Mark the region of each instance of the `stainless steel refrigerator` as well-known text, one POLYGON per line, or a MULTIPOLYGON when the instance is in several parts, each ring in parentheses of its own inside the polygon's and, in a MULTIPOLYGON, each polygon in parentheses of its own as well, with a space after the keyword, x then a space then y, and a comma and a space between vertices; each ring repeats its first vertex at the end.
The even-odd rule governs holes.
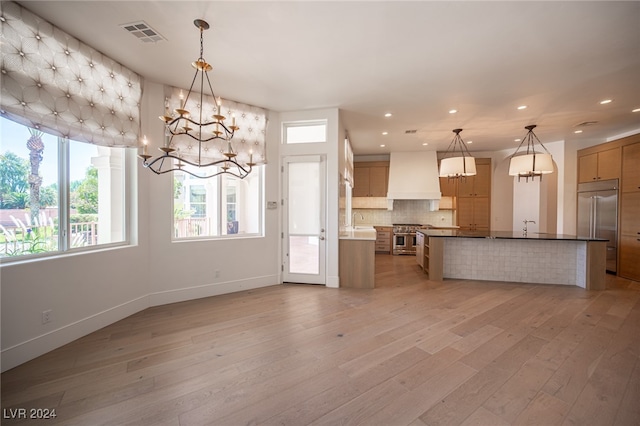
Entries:
POLYGON ((585 237, 607 239, 607 271, 616 273, 617 265, 617 220, 618 179, 608 180, 578 184, 578 203, 577 226, 577 235, 585 237))

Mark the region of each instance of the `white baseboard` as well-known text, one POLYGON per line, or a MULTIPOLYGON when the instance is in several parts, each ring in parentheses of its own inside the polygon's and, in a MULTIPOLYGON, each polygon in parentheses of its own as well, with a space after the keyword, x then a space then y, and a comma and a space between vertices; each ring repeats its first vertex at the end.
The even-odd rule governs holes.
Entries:
POLYGON ((73 341, 149 307, 149 297, 146 295, 103 311, 46 333, 5 349, 1 353, 1 368, 2 372, 6 371, 28 361, 73 341))
POLYGON ((149 294, 150 306, 156 306, 213 296, 275 285, 279 284, 277 275, 269 275, 247 279, 209 284, 198 286, 185 288, 153 293, 149 294))
POLYGON ((279 284, 277 274, 249 279, 225 282, 148 294, 80 320, 13 346, 1 351, 1 372, 6 371, 46 353, 145 309, 149 307, 224 294, 279 284))
POLYGON ((339 276, 328 276, 326 280, 326 287, 333 288, 339 288, 339 276))

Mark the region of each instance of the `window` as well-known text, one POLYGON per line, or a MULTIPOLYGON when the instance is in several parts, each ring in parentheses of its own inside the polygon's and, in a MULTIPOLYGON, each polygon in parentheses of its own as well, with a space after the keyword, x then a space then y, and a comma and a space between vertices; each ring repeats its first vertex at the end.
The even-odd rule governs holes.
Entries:
MULTIPOLYGON (((263 180, 264 166, 258 166, 253 169, 252 173, 243 179, 224 174, 208 179, 201 179, 182 172, 174 172, 174 240, 186 239, 218 237, 255 236, 262 235, 263 223, 263 180)), ((197 172, 197 168, 192 168, 193 172, 197 172)))
POLYGON ((327 141, 327 125, 326 121, 315 121, 311 122, 305 122, 285 123, 283 124, 284 132, 284 143, 288 144, 309 143, 319 143, 327 141))
POLYGON ((105 147, 64 139, 32 129, 0 117, 2 144, 0 152, 0 258, 18 258, 50 254, 126 241, 125 149, 105 147))

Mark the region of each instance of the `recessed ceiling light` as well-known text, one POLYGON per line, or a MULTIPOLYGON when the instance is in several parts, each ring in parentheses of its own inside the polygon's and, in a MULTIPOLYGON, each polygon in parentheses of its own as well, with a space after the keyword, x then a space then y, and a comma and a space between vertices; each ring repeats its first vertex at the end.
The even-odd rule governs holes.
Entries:
POLYGON ((574 131, 575 134, 579 134, 583 132, 582 130, 578 130, 574 131))
POLYGON ((429 144, 427 143, 422 143, 423 146, 427 146, 429 144))
POLYGON ((607 104, 612 102, 612 100, 610 99, 607 99, 600 101, 601 106, 602 105, 607 104))
POLYGON ((387 113, 383 116, 387 117, 391 117, 393 115, 391 113, 387 113))
POLYGON ((387 145, 381 144, 380 147, 384 147, 387 145))
POLYGON ((527 105, 520 105, 522 106, 518 106, 517 109, 519 110, 523 110, 527 108, 527 105))
POLYGON ((457 113, 457 110, 456 109, 453 109, 449 110, 450 115, 451 114, 453 114, 457 113))
POLYGON ((466 144, 471 144, 474 142, 470 140, 466 142, 468 143, 466 144))
POLYGON ((637 108, 631 111, 635 113, 636 112, 640 112, 640 108, 637 108))
POLYGON ((382 132, 382 135, 388 135, 388 132, 384 131, 386 132, 382 132))

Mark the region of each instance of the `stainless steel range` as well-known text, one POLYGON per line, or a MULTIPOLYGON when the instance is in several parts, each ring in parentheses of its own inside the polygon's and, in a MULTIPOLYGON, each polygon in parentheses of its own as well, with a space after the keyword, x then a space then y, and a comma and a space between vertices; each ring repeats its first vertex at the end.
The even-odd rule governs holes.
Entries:
POLYGON ((392 251, 393 255, 416 255, 416 230, 421 229, 429 228, 429 225, 412 224, 393 224, 393 247, 392 251))

